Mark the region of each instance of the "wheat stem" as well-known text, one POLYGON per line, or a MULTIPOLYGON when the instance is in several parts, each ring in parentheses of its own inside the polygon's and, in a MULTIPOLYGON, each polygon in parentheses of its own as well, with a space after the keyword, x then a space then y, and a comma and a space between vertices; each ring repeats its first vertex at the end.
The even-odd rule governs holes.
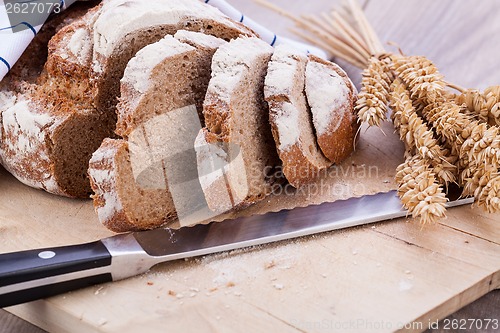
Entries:
POLYGON ((347 22, 338 12, 334 11, 332 13, 332 19, 325 15, 325 16, 329 21, 334 29, 338 27, 344 31, 351 36, 354 42, 353 46, 359 49, 360 53, 364 55, 367 60, 371 57, 370 51, 367 47, 363 40, 362 36, 353 28, 347 22))
POLYGON ((332 14, 333 18, 329 16, 322 12, 322 17, 329 26, 337 31, 346 41, 353 49, 357 51, 357 52, 367 64, 367 60, 370 58, 370 54, 356 38, 355 33, 340 22, 341 22, 335 15, 336 13, 339 18, 337 12, 332 14))
POLYGON ((366 62, 366 58, 353 48, 347 46, 348 44, 337 36, 332 35, 328 33, 329 27, 322 22, 316 19, 312 18, 308 16, 304 16, 298 20, 300 25, 301 25, 312 33, 313 33, 320 37, 322 36, 331 43, 332 46, 337 49, 344 54, 345 54, 359 62, 362 63, 366 62))

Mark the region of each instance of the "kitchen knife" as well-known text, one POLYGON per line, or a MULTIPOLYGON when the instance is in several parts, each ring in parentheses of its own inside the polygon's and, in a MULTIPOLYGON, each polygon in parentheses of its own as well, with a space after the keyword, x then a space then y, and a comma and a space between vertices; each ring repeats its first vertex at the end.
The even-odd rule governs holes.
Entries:
MULTIPOLYGON (((407 215, 395 191, 373 195, 287 210, 203 225, 182 228, 175 230, 167 228, 118 235, 91 243, 10 253, 0 255, 0 307, 6 307, 47 297, 96 284, 128 278, 145 272, 158 263, 273 242, 348 227, 401 217, 407 215)), ((462 199, 449 202, 448 207, 472 203, 474 199, 462 199)))

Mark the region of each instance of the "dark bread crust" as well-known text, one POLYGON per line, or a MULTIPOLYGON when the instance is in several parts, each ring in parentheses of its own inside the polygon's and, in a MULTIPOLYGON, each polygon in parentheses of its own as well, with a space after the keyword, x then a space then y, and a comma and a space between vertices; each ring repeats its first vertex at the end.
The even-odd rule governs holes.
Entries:
MULTIPOLYGON (((216 47, 202 47, 205 35, 193 33, 191 45, 169 36, 143 49, 129 62, 121 83, 121 98, 117 108, 119 116, 117 131, 123 136, 124 140, 105 140, 90 162, 88 172, 92 180, 91 184, 95 193, 94 204, 100 220, 105 226, 114 231, 146 230, 168 225, 178 219, 182 223, 199 222, 196 218, 203 219, 204 197, 197 179, 196 164, 196 157, 193 150, 194 138, 200 126, 198 118, 201 114, 200 101, 204 98, 210 75, 210 63, 216 47), (102 163, 105 158, 112 159, 113 162, 102 163), (163 54, 158 58, 153 58, 157 54, 163 54), (172 142, 179 138, 181 142, 172 142), (103 178, 103 172, 109 174, 103 178), (138 86, 136 82, 145 83, 138 86), (175 131, 174 137, 169 135, 175 131)), ((215 44, 225 42, 218 40, 215 44)))
POLYGON ((141 188, 135 185, 130 155, 129 145, 127 141, 118 139, 105 139, 99 149, 94 153, 89 165, 89 172, 91 185, 95 193, 92 197, 94 201, 94 206, 98 214, 99 220, 109 229, 116 232, 123 232, 145 230, 165 226, 177 218, 171 197, 164 196, 163 190, 141 188))
POLYGON ((270 115, 269 120, 272 127, 272 131, 278 153, 283 165, 283 173, 290 184, 297 188, 312 182, 324 171, 333 164, 325 158, 318 146, 312 123, 312 117, 305 96, 305 72, 307 60, 307 56, 288 46, 277 46, 271 60, 266 78, 265 95, 269 105, 270 115))
MULTIPOLYGON (((338 164, 344 160, 354 151, 356 134, 359 128, 359 124, 357 121, 357 116, 354 107, 357 97, 357 93, 356 89, 347 75, 338 65, 320 58, 313 55, 309 55, 309 61, 315 62, 319 63, 336 72, 339 76, 343 78, 344 82, 349 89, 349 96, 340 110, 342 113, 340 124, 337 123, 338 119, 333 118, 332 122, 328 126, 326 133, 317 137, 318 144, 326 157, 333 163, 338 164)), ((332 110, 332 112, 338 112, 339 110, 332 110)))
MULTIPOLYGON (((261 200, 271 193, 276 180, 272 171, 281 163, 277 154, 269 122, 269 110, 264 98, 264 79, 273 50, 261 40, 241 37, 220 48, 215 54, 212 67, 213 73, 204 102, 204 114, 206 127, 199 134, 199 140, 218 148, 225 157, 226 166, 215 180, 202 185, 209 208, 215 213, 220 214, 233 209, 241 209, 261 200), (245 47, 252 51, 252 55, 245 58, 245 47)), ((212 163, 210 154, 201 154, 202 148, 197 151, 199 171, 212 163)))
POLYGON ((60 195, 72 197, 88 197, 91 191, 82 162, 87 162, 91 154, 99 145, 96 139, 101 133, 101 119, 96 119, 91 109, 80 104, 77 98, 69 98, 68 91, 72 90, 69 82, 82 82, 89 76, 79 68, 81 74, 76 77, 77 69, 65 67, 66 61, 59 59, 55 60, 56 55, 52 52, 60 37, 65 34, 74 26, 79 26, 84 18, 98 10, 91 8, 99 2, 90 1, 85 3, 76 3, 63 15, 57 16, 45 25, 20 60, 2 83, 8 86, 1 90, 16 95, 16 102, 12 107, 2 110, 3 128, 0 150, 2 164, 17 178, 24 183, 60 195), (62 79, 56 86, 51 78, 56 76, 62 79), (48 58, 44 58, 45 53, 48 58))

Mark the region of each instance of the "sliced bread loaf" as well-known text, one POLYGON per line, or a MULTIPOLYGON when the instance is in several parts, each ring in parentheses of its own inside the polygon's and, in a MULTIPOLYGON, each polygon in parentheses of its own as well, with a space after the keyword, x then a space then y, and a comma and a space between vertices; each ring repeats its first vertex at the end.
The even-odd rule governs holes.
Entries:
POLYGON ((197 138, 195 148, 197 152, 198 168, 201 183, 209 208, 216 213, 222 213, 237 207, 242 207, 260 200, 273 191, 273 170, 279 163, 271 131, 268 108, 264 99, 263 88, 267 67, 273 51, 272 47, 257 38, 247 38, 241 37, 219 48, 213 57, 212 66, 212 77, 209 84, 204 104, 205 128, 201 130, 197 138))
POLYGON ((295 187, 299 187, 310 182, 318 177, 319 173, 333 164, 325 157, 318 146, 312 123, 312 118, 309 110, 304 92, 305 86, 305 73, 308 56, 291 47, 283 44, 276 47, 270 62, 265 81, 264 91, 266 100, 269 104, 270 120, 272 131, 280 159, 283 163, 283 173, 290 184, 295 187))
POLYGON ((309 55, 309 60, 306 67, 305 86, 305 92, 311 111, 313 118, 313 124, 316 131, 317 141, 324 155, 333 163, 339 163, 352 153, 354 146, 354 141, 358 127, 354 106, 357 93, 355 88, 345 72, 336 64, 324 60, 313 55, 309 55))
POLYGON ((204 98, 210 75, 211 58, 217 47, 226 42, 221 39, 199 33, 181 31, 174 36, 167 36, 158 42, 145 47, 128 63, 121 85, 121 98, 117 108, 119 121, 117 130, 126 140, 107 139, 93 155, 88 170, 94 195, 94 202, 100 222, 115 231, 123 231, 147 229, 158 227, 178 218, 182 226, 192 224, 210 217, 199 182, 194 149, 194 140, 202 126, 200 118, 201 110, 200 101, 204 98))
POLYGON ((197 31, 202 31, 228 39, 237 37, 241 34, 254 35, 251 31, 238 23, 233 22, 213 7, 196 0, 154 0, 146 2, 137 0, 108 0, 68 26, 60 30, 49 43, 49 55, 44 70, 36 85, 30 87, 29 91, 14 101, 14 105, 6 111, 3 138, 0 153, 3 165, 20 180, 31 186, 44 189, 50 192, 71 197, 88 197, 91 190, 86 170, 92 153, 98 148, 103 138, 112 136, 116 125, 115 108, 119 94, 119 83, 129 59, 142 47, 157 41, 167 34, 172 34, 182 28, 197 31))

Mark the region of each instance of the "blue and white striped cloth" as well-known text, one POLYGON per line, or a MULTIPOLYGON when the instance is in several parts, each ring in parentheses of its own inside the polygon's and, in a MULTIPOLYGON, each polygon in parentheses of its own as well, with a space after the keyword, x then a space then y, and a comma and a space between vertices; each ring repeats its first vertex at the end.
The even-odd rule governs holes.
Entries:
MULTIPOLYGON (((25 21, 17 22, 12 25, 7 14, 6 3, 2 0, 0 0, 0 77, 0 81, 6 75, 11 68, 17 61, 33 39, 43 25, 25 21), (14 33, 13 29, 20 26, 24 26, 26 28, 14 33)), ((58 6, 62 11, 77 0, 61 0, 58 6)), ((16 1, 20 4, 29 3, 33 3, 34 1, 25 1, 16 1)))
MULTIPOLYGON (((7 14, 6 4, 4 0, 0 0, 0 82, 16 62, 41 28, 42 24, 35 25, 31 22, 23 21, 17 22, 12 25, 7 14), (26 29, 14 33, 13 28, 23 25, 26 29)), ((274 46, 283 43, 292 44, 298 48, 326 59, 326 53, 318 48, 278 36, 266 28, 247 17, 223 0, 200 0, 216 7, 232 19, 243 23, 260 35, 263 40, 274 46)), ((59 9, 64 10, 77 0, 60 0, 59 9)), ((16 3, 31 3, 38 2, 43 3, 43 1, 33 0, 20 0, 16 3)))

